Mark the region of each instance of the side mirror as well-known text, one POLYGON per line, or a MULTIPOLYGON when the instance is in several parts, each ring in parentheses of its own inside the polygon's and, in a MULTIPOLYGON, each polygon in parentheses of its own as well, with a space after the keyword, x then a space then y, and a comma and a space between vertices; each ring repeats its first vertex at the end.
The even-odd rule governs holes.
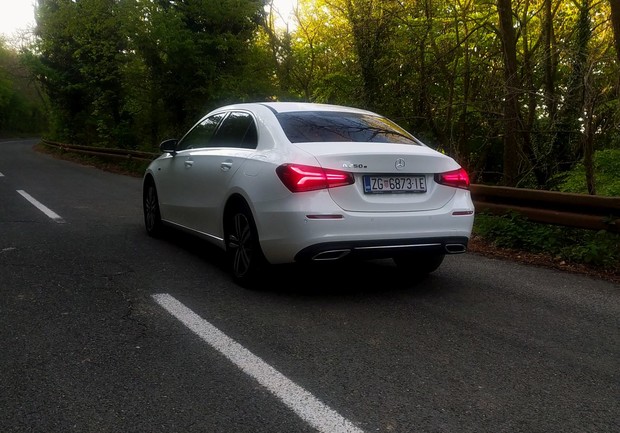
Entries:
POLYGON ((159 147, 162 152, 171 154, 174 156, 176 153, 176 148, 178 141, 177 139, 168 139, 161 142, 159 147))

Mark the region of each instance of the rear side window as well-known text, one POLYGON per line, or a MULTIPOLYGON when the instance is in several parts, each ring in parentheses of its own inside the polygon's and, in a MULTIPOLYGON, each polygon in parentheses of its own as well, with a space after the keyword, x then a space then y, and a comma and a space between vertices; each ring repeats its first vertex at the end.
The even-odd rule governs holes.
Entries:
POLYGON ((253 118, 249 113, 243 112, 231 112, 222 123, 222 124, 213 137, 210 147, 238 147, 252 149, 257 148, 257 129, 253 118))
POLYGON ((398 143, 420 145, 418 141, 406 131, 388 119, 383 117, 364 114, 339 112, 288 112, 286 113, 278 113, 276 116, 288 139, 293 143, 318 142, 365 142, 398 143))

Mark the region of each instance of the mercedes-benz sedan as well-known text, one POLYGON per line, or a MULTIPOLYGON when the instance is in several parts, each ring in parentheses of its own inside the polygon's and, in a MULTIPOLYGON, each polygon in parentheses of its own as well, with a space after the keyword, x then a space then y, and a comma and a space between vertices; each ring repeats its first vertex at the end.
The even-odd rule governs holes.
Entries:
POLYGON ((172 226, 197 235, 215 244, 227 255, 233 277, 240 285, 249 286, 257 282, 269 265, 286 263, 391 258, 397 265, 415 274, 427 274, 438 268, 447 254, 465 253, 470 238, 474 217, 474 207, 470 195, 468 174, 454 159, 430 148, 391 120, 373 112, 349 107, 308 103, 266 102, 225 106, 206 114, 180 139, 165 140, 160 146, 162 154, 149 165, 143 179, 143 206, 146 231, 153 236, 159 235, 165 226, 172 226))

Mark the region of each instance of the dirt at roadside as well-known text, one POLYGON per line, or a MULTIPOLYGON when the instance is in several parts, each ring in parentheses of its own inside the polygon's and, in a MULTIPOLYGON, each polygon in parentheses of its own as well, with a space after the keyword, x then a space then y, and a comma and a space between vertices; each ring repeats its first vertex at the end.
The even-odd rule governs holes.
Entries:
POLYGON ((509 260, 525 264, 555 269, 589 276, 590 277, 607 281, 620 285, 620 269, 615 271, 611 270, 606 270, 582 264, 569 263, 562 259, 549 254, 541 253, 534 253, 498 247, 487 241, 475 235, 470 240, 468 247, 468 252, 478 254, 489 257, 509 260))

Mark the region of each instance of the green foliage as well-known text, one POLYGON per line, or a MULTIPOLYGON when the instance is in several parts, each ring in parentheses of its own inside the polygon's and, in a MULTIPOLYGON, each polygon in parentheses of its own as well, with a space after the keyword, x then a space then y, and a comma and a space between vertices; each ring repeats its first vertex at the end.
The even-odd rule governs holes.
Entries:
POLYGON ((208 0, 193 0, 171 4, 166 8, 161 8, 151 2, 144 1, 144 6, 152 20, 144 23, 137 46, 137 54, 144 60, 147 76, 151 77, 159 98, 169 114, 168 122, 183 130, 190 126, 201 115, 220 104, 249 100, 264 99, 272 94, 268 84, 271 71, 263 67, 265 54, 252 43, 258 24, 262 3, 255 0, 224 0, 216 2, 208 0))
MULTIPOLYGON (((306 100, 356 106, 375 110, 391 118, 429 144, 446 152, 467 168, 477 182, 500 183, 508 165, 518 172, 514 177, 520 186, 547 188, 549 178, 569 169, 583 156, 586 131, 593 131, 594 150, 617 149, 620 135, 619 67, 613 48, 613 29, 610 24, 610 1, 590 2, 567 0, 509 2, 516 40, 508 47, 502 46, 497 2, 468 2, 400 0, 299 0, 295 15, 298 21, 287 31, 275 27, 275 19, 264 11, 265 0, 37 0, 36 43, 29 54, 28 64, 50 103, 51 137, 60 141, 153 150, 162 139, 180 135, 204 112, 224 103, 269 100, 306 100), (519 128, 507 137, 515 138, 514 146, 505 146, 507 90, 516 94, 519 128), (510 90, 506 86, 505 49, 516 54, 517 71, 510 74, 510 90)), ((605 188, 613 183, 601 170, 596 179, 600 194, 617 195, 617 187, 605 188)), ((11 93, 4 76, 0 76, 0 103, 6 108, 11 93)), ((571 189, 578 176, 569 175, 565 188, 571 189)))
POLYGON ((4 41, 0 37, 0 136, 31 134, 41 134, 46 128, 46 118, 43 101, 37 93, 24 66, 25 56, 21 55, 14 50, 4 45, 4 41))
POLYGON ((597 231, 585 230, 532 222, 515 213, 500 215, 477 214, 474 225, 474 234, 479 236, 499 247, 521 250, 537 253, 546 253, 552 255, 568 262, 586 264, 618 272, 620 268, 620 234, 603 231, 597 231))
POLYGON ((77 143, 128 148, 154 148, 163 137, 177 136, 208 110, 223 103, 262 99, 273 94, 269 85, 271 71, 256 72, 265 63, 265 54, 252 43, 262 9, 262 2, 258 0, 190 0, 175 2, 100 0, 57 0, 40 2, 38 8, 37 43, 33 50, 32 70, 50 98, 54 121, 51 133, 53 139, 77 143))
MULTIPOLYGON (((596 191, 598 195, 620 197, 620 149, 606 149, 604 150, 596 151, 594 157, 596 191)), ((580 163, 571 170, 557 175, 554 179, 558 184, 557 189, 563 192, 587 194, 585 170, 583 163, 580 163)))

